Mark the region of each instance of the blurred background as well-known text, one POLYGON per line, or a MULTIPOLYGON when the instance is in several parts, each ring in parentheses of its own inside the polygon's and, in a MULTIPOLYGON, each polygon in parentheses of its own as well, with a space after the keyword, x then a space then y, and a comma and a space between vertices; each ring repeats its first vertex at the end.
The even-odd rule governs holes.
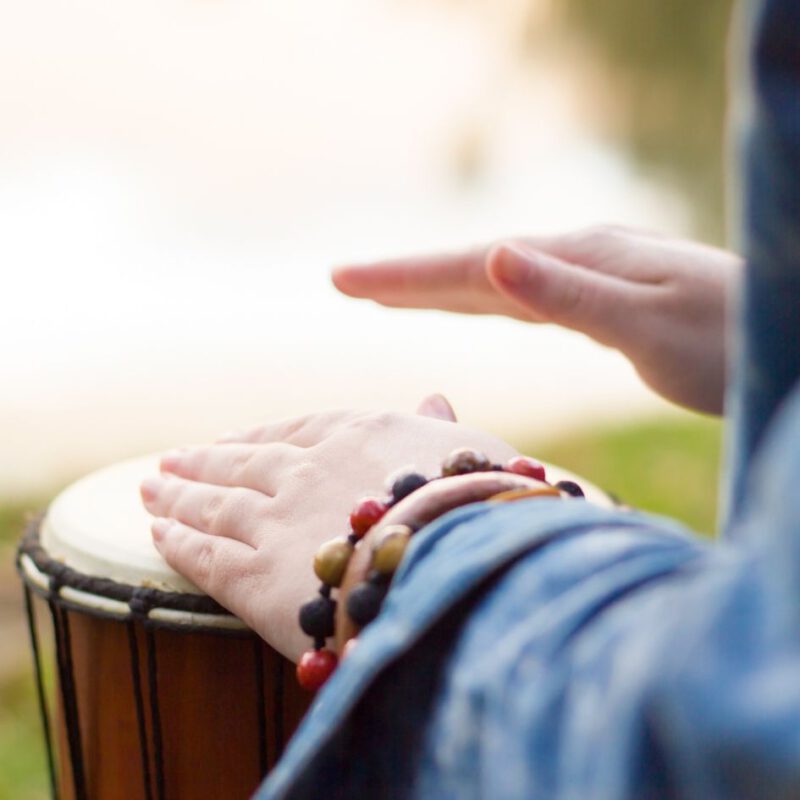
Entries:
POLYGON ((4 286, 0 335, 0 798, 43 798, 46 783, 12 550, 26 513, 43 507, 56 490, 91 468, 129 456, 212 437, 266 419, 343 406, 413 409, 424 393, 447 393, 465 423, 491 430, 534 454, 567 465, 636 504, 676 516, 706 532, 713 531, 720 425, 670 408, 644 388, 623 358, 575 334, 493 318, 460 318, 436 312, 391 311, 336 295, 327 277, 332 264, 475 244, 503 236, 562 230, 599 222, 621 222, 723 243, 724 55, 731 1, 547 0, 160 0, 0 0, 0 264, 4 286))

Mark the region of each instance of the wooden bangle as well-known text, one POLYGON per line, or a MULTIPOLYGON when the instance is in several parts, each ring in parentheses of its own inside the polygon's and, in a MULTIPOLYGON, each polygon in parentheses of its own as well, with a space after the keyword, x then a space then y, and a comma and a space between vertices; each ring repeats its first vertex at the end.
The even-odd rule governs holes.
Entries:
POLYGON ((509 473, 499 472, 485 472, 439 479, 419 489, 391 508, 363 539, 351 557, 340 586, 335 619, 334 649, 341 656, 348 641, 358 635, 360 629, 350 618, 346 611, 348 595, 354 587, 365 580, 369 571, 373 546, 385 529, 392 525, 406 525, 416 531, 455 508, 472 503, 488 500, 502 501, 502 494, 525 492, 527 496, 561 496, 559 491, 545 483, 509 473))

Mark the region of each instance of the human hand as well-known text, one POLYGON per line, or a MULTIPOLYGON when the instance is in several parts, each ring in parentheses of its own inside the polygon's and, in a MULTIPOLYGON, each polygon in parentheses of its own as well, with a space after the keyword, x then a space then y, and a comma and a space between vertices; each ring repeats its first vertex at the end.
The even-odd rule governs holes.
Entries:
POLYGON ((464 313, 499 314, 530 322, 552 322, 586 334, 602 344, 619 349, 630 360, 646 384, 667 399, 696 410, 718 414, 722 410, 725 381, 726 348, 725 319, 727 302, 742 270, 739 257, 716 248, 621 227, 598 227, 556 236, 516 239, 451 255, 410 258, 335 269, 332 281, 343 293, 394 307, 434 308, 464 313))
POLYGON ((429 416, 388 413, 337 412, 309 416, 260 427, 216 444, 167 454, 161 461, 162 475, 146 480, 141 487, 145 507, 158 518, 153 523, 153 541, 167 563, 240 618, 279 651, 294 661, 309 644, 297 623, 298 607, 315 592, 319 582, 312 570, 313 557, 321 542, 347 533, 348 514, 360 496, 380 493, 389 474, 411 463, 424 474, 437 474, 444 458, 455 449, 466 446, 481 450, 495 462, 504 462, 517 452, 504 441, 454 422, 450 406, 439 396, 425 400, 420 411, 429 416))

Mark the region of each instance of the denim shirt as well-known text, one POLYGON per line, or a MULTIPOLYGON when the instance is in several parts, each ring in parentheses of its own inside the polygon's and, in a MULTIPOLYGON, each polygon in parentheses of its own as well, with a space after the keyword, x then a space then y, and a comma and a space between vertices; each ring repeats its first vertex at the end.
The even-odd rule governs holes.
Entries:
POLYGON ((800 241, 800 6, 792 0, 767 0, 762 4, 746 4, 749 26, 753 32, 748 57, 750 81, 742 111, 744 121, 738 142, 742 164, 741 232, 747 263, 743 285, 733 383, 729 393, 732 439, 728 509, 730 521, 737 514, 746 491, 748 469, 777 408, 786 399, 800 372, 800 241))
POLYGON ((257 798, 560 798, 576 800, 667 797, 786 798, 800 795, 800 390, 791 391, 800 371, 800 48, 800 4, 795 0, 768 0, 751 8, 751 71, 755 93, 743 151, 745 255, 748 263, 741 311, 739 357, 732 389, 734 457, 730 473, 731 514, 720 543, 703 542, 673 522, 643 514, 600 509, 580 500, 535 499, 507 505, 478 504, 453 511, 415 536, 379 618, 361 635, 359 645, 323 688, 280 762, 259 790, 257 798))

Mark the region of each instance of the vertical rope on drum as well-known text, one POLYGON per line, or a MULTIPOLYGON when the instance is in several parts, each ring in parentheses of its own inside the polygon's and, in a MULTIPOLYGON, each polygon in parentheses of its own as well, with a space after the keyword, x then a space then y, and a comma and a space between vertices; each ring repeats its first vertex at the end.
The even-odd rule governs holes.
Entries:
MULTIPOLYGON (((79 717, 74 679, 74 667, 71 650, 71 642, 68 613, 65 609, 59 608, 51 596, 48 602, 53 622, 56 644, 59 679, 72 772, 75 800, 86 800, 87 796, 83 762, 79 717)), ((57 589, 52 590, 57 594, 57 589)))
POLYGON ((147 665, 151 721, 153 733, 153 740, 156 794, 157 800, 164 800, 165 786, 160 708, 158 697, 157 670, 157 662, 154 635, 150 627, 146 625, 145 630, 147 657, 147 665))
POLYGON ((268 768, 268 747, 265 692, 263 646, 259 637, 253 637, 253 647, 256 685, 258 738, 259 754, 259 781, 264 777, 268 768))
POLYGON ((48 706, 47 705, 37 628, 31 592, 27 584, 23 584, 26 612, 35 670, 35 678, 39 709, 45 739, 48 774, 53 800, 58 800, 58 791, 56 782, 55 765, 53 754, 53 747, 48 706))
POLYGON ((275 721, 276 761, 281 754, 285 746, 284 735, 284 670, 287 662, 283 658, 277 651, 272 651, 272 656, 277 668, 271 671, 275 676, 273 688, 273 714, 275 721))
POLYGON ((128 634, 129 650, 131 661, 131 673, 134 691, 137 718, 140 742, 140 752, 142 760, 142 773, 146 800, 153 800, 152 789, 152 777, 150 767, 150 760, 141 677, 139 650, 134 621, 129 621, 126 625, 128 634))

